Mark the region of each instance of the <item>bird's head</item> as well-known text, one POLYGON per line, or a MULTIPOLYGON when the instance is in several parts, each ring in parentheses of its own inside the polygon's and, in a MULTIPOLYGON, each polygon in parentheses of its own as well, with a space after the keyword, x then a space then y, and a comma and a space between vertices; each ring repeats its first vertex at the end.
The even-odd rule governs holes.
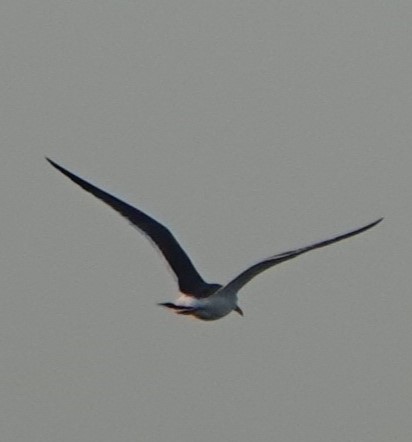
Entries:
POLYGON ((237 307, 233 310, 236 311, 239 315, 244 316, 244 314, 242 310, 239 306, 235 306, 237 307))

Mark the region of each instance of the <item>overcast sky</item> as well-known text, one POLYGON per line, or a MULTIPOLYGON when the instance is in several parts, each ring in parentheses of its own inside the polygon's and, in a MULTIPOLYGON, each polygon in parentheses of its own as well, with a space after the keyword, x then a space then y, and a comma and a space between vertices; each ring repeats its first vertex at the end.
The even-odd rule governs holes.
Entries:
POLYGON ((412 60, 412 4, 407 1, 252 1, 235 0, 66 1, 3 1, 0 6, 0 138, 1 267, 0 290, 0 427, 4 442, 254 441, 311 442, 409 442, 412 438, 411 272, 412 60), (147 239, 115 213, 51 168, 44 159, 45 154, 76 173, 155 216, 175 233, 207 281, 224 283, 261 258, 338 234, 385 216, 385 222, 362 235, 309 254, 265 272, 241 290, 239 303, 246 316, 232 314, 216 322, 205 323, 177 316, 155 304, 174 300, 178 290, 172 274, 147 239))

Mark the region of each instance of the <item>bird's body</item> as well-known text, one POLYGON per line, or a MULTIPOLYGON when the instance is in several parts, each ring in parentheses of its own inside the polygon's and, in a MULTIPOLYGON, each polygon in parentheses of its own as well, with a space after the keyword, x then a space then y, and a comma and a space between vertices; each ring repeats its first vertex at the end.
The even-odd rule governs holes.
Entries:
POLYGON ((218 289, 215 293, 206 298, 197 298, 183 294, 180 295, 174 303, 165 303, 159 304, 175 310, 179 314, 190 315, 203 320, 214 320, 222 318, 231 312, 238 309, 239 312, 240 310, 237 304, 237 293, 228 293, 218 289))
POLYGON ((103 201, 126 218, 136 227, 148 236, 159 249, 172 269, 177 278, 180 291, 180 295, 174 303, 168 302, 158 304, 173 310, 179 315, 189 315, 204 320, 214 320, 219 319, 234 311, 243 316, 243 312, 237 304, 238 300, 237 294, 241 288, 253 278, 265 270, 280 263, 291 259, 309 251, 326 246, 366 231, 382 221, 382 218, 362 227, 344 234, 304 247, 272 256, 253 265, 241 273, 225 285, 207 283, 200 275, 185 252, 169 230, 157 221, 138 209, 126 203, 77 176, 51 160, 47 158, 50 164, 81 187, 103 201))

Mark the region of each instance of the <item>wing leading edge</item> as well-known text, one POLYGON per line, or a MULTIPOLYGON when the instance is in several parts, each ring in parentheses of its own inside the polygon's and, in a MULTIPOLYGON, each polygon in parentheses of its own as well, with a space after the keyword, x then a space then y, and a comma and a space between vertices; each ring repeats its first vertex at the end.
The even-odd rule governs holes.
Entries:
POLYGON ((384 218, 381 218, 373 222, 362 227, 338 236, 325 240, 300 248, 275 255, 257 263, 244 271, 221 289, 230 292, 239 290, 252 279, 264 271, 271 267, 315 249, 324 247, 366 231, 370 229, 381 222, 384 218))
POLYGON ((146 234, 161 252, 177 277, 179 288, 182 293, 196 297, 204 297, 209 295, 211 291, 215 291, 219 286, 205 282, 196 269, 188 256, 168 229, 163 225, 148 215, 136 208, 126 203, 77 176, 48 158, 45 158, 51 165, 70 179, 82 188, 107 204, 123 216, 129 220, 129 222, 146 234))

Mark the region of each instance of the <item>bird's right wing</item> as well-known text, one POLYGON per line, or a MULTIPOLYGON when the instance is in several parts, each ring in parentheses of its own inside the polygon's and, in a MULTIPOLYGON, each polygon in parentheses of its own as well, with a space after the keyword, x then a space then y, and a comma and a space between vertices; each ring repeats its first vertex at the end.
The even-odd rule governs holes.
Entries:
POLYGON ((383 220, 383 217, 365 226, 341 235, 300 248, 275 255, 264 260, 252 266, 244 271, 221 289, 229 293, 238 291, 254 277, 273 266, 294 258, 300 255, 315 249, 324 247, 347 238, 354 236, 372 228, 383 220))
POLYGON ((212 289, 216 290, 215 285, 209 284, 204 281, 185 252, 168 229, 160 223, 138 209, 124 202, 75 175, 69 171, 48 158, 46 158, 51 165, 85 190, 93 195, 107 204, 126 218, 136 227, 149 237, 149 238, 158 248, 164 256, 177 278, 180 291, 185 294, 199 297, 199 294, 206 293, 212 289))

